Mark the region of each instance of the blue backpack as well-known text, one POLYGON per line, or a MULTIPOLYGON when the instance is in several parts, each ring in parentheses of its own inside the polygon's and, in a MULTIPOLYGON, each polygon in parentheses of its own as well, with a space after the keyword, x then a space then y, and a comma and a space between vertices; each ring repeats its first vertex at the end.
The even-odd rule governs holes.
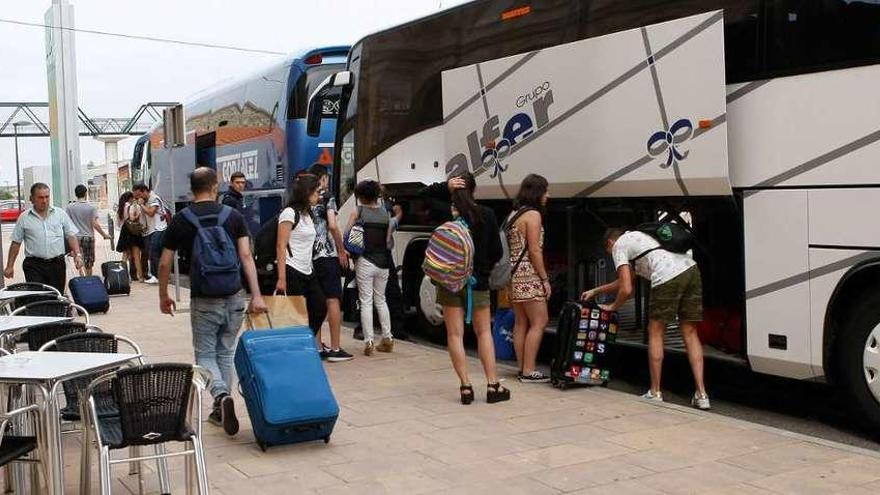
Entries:
POLYGON ((204 296, 213 297, 227 296, 235 294, 242 288, 241 277, 241 267, 235 243, 223 225, 234 209, 224 205, 218 214, 207 215, 199 217, 190 208, 186 208, 180 213, 198 230, 194 239, 191 256, 190 275, 192 287, 204 296), (203 227, 202 220, 216 219, 216 226, 203 227))

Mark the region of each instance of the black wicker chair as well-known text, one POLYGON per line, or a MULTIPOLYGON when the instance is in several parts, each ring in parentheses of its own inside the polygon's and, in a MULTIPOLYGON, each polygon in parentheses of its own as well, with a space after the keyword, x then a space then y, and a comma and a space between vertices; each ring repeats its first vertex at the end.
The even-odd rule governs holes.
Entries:
MULTIPOLYGON (((110 353, 114 354, 119 352, 119 342, 123 342, 136 354, 142 354, 140 347, 133 341, 125 337, 101 332, 97 327, 90 327, 91 331, 82 330, 78 332, 59 336, 53 340, 47 341, 37 349, 43 351, 98 353, 110 353)), ((86 390, 91 382, 104 373, 96 373, 91 375, 64 381, 63 386, 66 406, 61 411, 61 418, 66 421, 80 421, 81 417, 80 397, 86 390)), ((104 387, 95 390, 96 407, 99 417, 106 417, 119 415, 108 383, 104 387)), ((139 364, 143 364, 143 360, 139 359, 139 364)))
POLYGON ((45 293, 18 297, 7 302, 3 309, 10 312, 34 302, 58 300, 65 300, 64 296, 55 288, 45 284, 33 282, 24 282, 10 285, 3 289, 5 291, 48 291, 45 293))
POLYGON ((66 299, 56 299, 58 300, 39 301, 20 307, 13 311, 12 315, 29 316, 69 317, 74 318, 82 316, 86 324, 89 324, 89 314, 83 307, 73 303, 66 299))
MULTIPOLYGON (((149 459, 185 455, 188 474, 194 467, 200 495, 209 493, 205 460, 201 437, 202 409, 201 394, 210 382, 210 373, 197 366, 173 363, 143 365, 119 370, 102 376, 89 385, 82 410, 89 427, 84 429, 82 466, 88 466, 92 440, 96 440, 99 452, 101 493, 110 494, 112 465, 149 459), (133 447, 154 446, 163 447, 166 442, 184 442, 187 446, 185 451, 165 453, 164 448, 154 456, 120 459, 111 459, 109 451, 133 447), (119 412, 117 417, 102 418, 98 415, 96 393, 105 383, 109 383, 119 412)), ((87 493, 90 489, 90 470, 82 468, 80 492, 87 493)), ((139 486, 143 486, 141 471, 139 468, 139 486)))
POLYGON ((16 291, 49 291, 54 292, 57 296, 62 296, 62 293, 54 287, 49 285, 37 282, 19 282, 6 286, 5 290, 16 291))
POLYGON ((46 344, 62 337, 81 333, 92 332, 100 332, 100 328, 80 322, 72 321, 67 322, 52 323, 29 328, 25 330, 21 337, 22 342, 26 342, 28 350, 33 351, 41 350, 46 344))

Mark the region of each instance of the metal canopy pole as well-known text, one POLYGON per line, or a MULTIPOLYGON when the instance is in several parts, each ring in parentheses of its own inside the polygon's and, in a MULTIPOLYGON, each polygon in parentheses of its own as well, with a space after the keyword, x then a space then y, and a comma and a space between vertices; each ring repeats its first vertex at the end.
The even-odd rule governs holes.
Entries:
MULTIPOLYGON (((168 149, 169 156, 171 197, 171 205, 173 213, 176 214, 176 199, 174 183, 175 171, 173 158, 175 146, 173 146, 168 149)), ((177 251, 175 251, 174 256, 173 263, 175 294, 175 301, 179 303, 181 299, 180 296, 180 284, 179 261, 179 257, 177 251)), ((167 226, 166 231, 169 226, 167 226)))
MULTIPOLYGON (((170 186, 172 206, 172 212, 176 215, 175 170, 173 157, 175 148, 184 146, 185 140, 183 105, 178 104, 163 110, 164 138, 164 145, 168 152, 170 175, 170 186)), ((180 285, 179 262, 177 252, 175 252, 173 267, 174 271, 175 297, 175 302, 180 302, 180 285)))

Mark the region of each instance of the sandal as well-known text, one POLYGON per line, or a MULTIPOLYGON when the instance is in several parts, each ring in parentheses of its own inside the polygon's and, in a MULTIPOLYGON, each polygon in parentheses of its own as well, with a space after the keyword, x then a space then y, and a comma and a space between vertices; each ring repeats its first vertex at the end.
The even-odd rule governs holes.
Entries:
POLYGON ((487 403, 494 403, 506 401, 510 400, 510 390, 502 386, 499 382, 487 384, 487 403))
POLYGON ((472 404, 474 397, 474 393, 473 388, 471 384, 465 385, 460 385, 460 395, 461 403, 465 405, 472 404))

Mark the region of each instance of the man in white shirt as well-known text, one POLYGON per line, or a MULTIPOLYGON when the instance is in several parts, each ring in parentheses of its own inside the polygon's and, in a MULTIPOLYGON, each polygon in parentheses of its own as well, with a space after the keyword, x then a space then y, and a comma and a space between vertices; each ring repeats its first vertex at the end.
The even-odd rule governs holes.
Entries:
POLYGON ((649 350, 650 390, 642 396, 646 399, 663 401, 660 386, 664 347, 664 334, 668 323, 678 320, 694 376, 696 391, 691 405, 707 411, 710 406, 703 379, 703 353, 697 330, 697 322, 702 321, 702 284, 699 270, 695 262, 689 255, 671 252, 661 248, 659 242, 644 232, 609 229, 605 237, 607 251, 612 255, 618 276, 614 282, 587 291, 582 294, 583 301, 593 299, 597 294, 616 293, 615 302, 602 306, 604 310, 615 311, 633 294, 635 274, 651 281, 648 330, 649 350))
POLYGON ((158 268, 162 247, 162 239, 167 228, 167 223, 164 217, 166 209, 163 200, 144 183, 137 183, 132 189, 133 195, 142 202, 141 207, 146 219, 146 229, 144 233, 144 246, 149 262, 149 276, 144 282, 148 284, 158 284, 158 268))
POLYGON ((76 237, 78 230, 65 211, 50 204, 50 190, 47 184, 37 182, 30 189, 30 200, 33 206, 20 215, 14 227, 4 276, 10 279, 14 277, 14 266, 22 244, 24 244, 25 256, 22 267, 26 281, 46 284, 56 288, 59 292, 64 293, 66 280, 65 239, 69 242, 76 269, 83 267, 79 243, 76 237))

